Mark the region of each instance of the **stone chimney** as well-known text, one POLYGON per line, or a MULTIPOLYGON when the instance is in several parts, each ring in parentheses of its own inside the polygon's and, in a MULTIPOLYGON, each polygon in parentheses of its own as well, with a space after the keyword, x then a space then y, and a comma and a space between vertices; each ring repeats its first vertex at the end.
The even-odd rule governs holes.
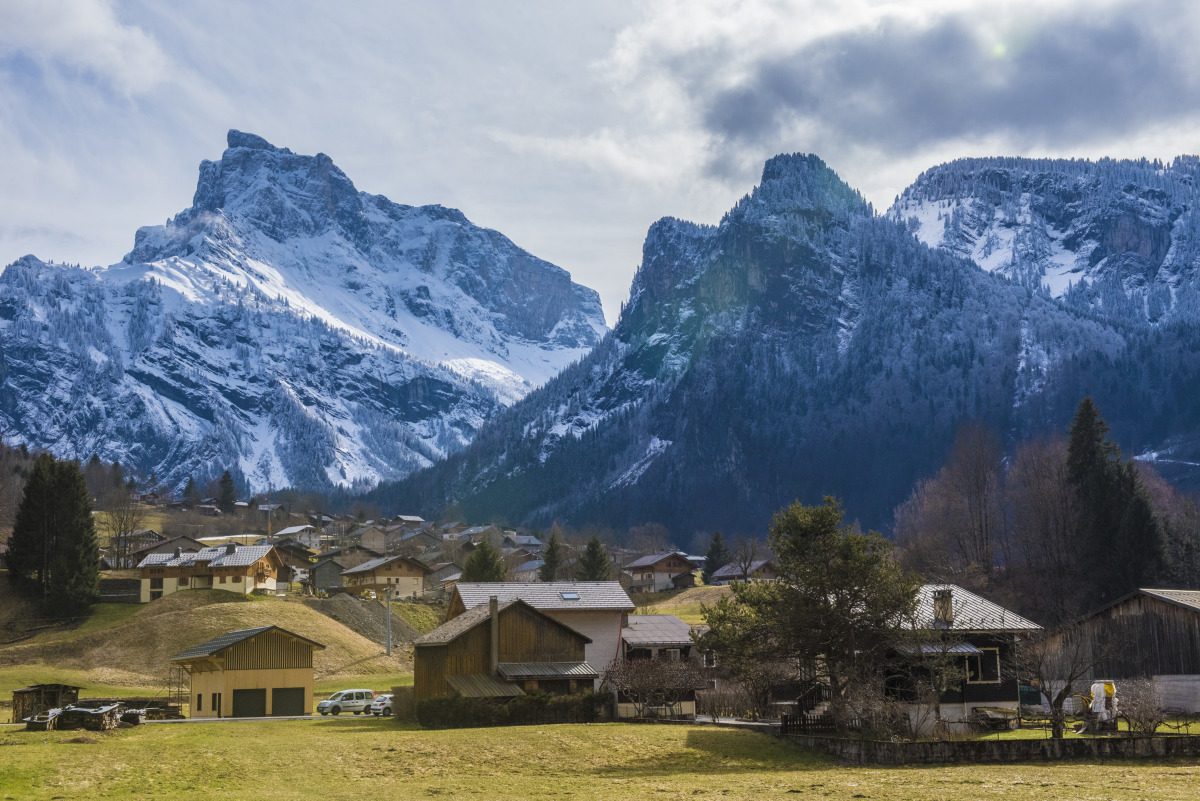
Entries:
POLYGON ((951 628, 955 618, 953 600, 953 592, 951 588, 945 587, 933 590, 933 620, 935 628, 951 628))
POLYGON ((498 612, 498 596, 493 595, 489 597, 490 639, 490 672, 492 676, 498 674, 499 652, 500 636, 498 612))

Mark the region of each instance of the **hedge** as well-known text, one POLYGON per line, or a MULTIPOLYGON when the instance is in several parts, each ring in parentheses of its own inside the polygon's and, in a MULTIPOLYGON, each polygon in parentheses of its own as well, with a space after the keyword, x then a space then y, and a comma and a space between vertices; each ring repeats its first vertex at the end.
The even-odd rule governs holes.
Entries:
POLYGON ((506 701, 499 699, 454 697, 423 700, 417 704, 417 721, 425 728, 446 728, 566 723, 589 723, 602 719, 608 708, 610 698, 590 692, 569 695, 554 695, 535 693, 516 697, 506 701))

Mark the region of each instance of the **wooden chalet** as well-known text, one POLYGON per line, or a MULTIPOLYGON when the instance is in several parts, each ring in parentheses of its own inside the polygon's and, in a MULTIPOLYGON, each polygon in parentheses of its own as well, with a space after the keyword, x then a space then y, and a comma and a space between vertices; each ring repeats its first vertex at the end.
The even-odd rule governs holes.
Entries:
POLYGON ((1042 631, 1041 627, 1010 610, 956 585, 946 584, 927 584, 919 588, 915 616, 905 624, 886 683, 894 697, 911 703, 909 713, 915 724, 928 717, 911 696, 910 678, 924 671, 949 672, 945 691, 941 693, 938 714, 943 724, 966 726, 980 721, 981 716, 1009 715, 1015 720, 1020 702, 1019 679, 1011 658, 1017 639, 1042 631))
POLYGON ((778 575, 771 560, 767 559, 753 560, 747 567, 736 563, 730 563, 725 565, 713 572, 710 583, 717 585, 723 585, 735 582, 756 581, 777 581, 778 575))
POLYGON ((313 714, 314 677, 313 652, 325 648, 322 644, 275 626, 267 626, 230 632, 195 646, 171 658, 171 662, 184 668, 191 677, 190 713, 193 718, 279 716, 313 714))
POLYGON ((283 566, 279 554, 269 545, 246 546, 231 543, 221 546, 206 547, 196 552, 183 552, 179 550, 171 554, 149 554, 138 564, 141 583, 140 602, 146 603, 181 590, 196 589, 214 589, 244 594, 256 592, 275 592, 283 566))
POLYGON ((414 642, 414 701, 453 696, 506 698, 533 692, 564 694, 590 690, 599 673, 585 659, 585 648, 591 642, 589 638, 519 599, 501 602, 493 595, 487 603, 462 613, 414 642))
POLYGON ((1165 709, 1190 714, 1200 712, 1200 590, 1187 590, 1140 588, 1088 614, 1070 628, 1087 640, 1095 666, 1088 678, 1114 680, 1119 683, 1121 679, 1150 678, 1155 682, 1165 709))
POLYGON ((354 593, 390 591, 393 598, 416 598, 424 592, 424 578, 430 571, 428 567, 417 559, 401 555, 381 556, 345 570, 341 574, 343 590, 354 593))
POLYGON ((450 596, 447 611, 448 620, 487 604, 493 595, 502 602, 518 599, 588 638, 584 657, 589 663, 603 670, 620 654, 620 634, 635 606, 618 582, 557 581, 528 583, 512 582, 489 583, 473 582, 457 582, 450 596))
POLYGON ((626 565, 624 569, 632 575, 631 591, 642 592, 654 592, 672 589, 676 587, 675 581, 676 577, 693 572, 693 566, 685 553, 678 551, 672 551, 640 557, 626 565))

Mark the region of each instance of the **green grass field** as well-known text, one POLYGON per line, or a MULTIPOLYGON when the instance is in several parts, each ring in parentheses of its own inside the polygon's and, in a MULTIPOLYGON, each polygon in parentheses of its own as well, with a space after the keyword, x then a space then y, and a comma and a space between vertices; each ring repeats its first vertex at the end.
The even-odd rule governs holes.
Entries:
POLYGON ((779 799, 783 798, 840 799, 872 798, 893 801, 1023 800, 1192 801, 1200 784, 1200 765, 1120 762, 1103 764, 1073 763, 883 769, 842 767, 763 734, 698 726, 604 724, 437 731, 422 731, 381 719, 345 718, 299 722, 150 725, 103 734, 74 732, 28 733, 12 729, 0 730, 0 799, 43 801, 54 799, 312 799, 522 799, 779 799))
POLYGON ((640 593, 632 595, 632 599, 637 607, 635 614, 667 614, 674 615, 690 624, 703 624, 702 607, 714 605, 720 598, 728 596, 731 592, 730 586, 701 586, 683 590, 654 593, 640 593))

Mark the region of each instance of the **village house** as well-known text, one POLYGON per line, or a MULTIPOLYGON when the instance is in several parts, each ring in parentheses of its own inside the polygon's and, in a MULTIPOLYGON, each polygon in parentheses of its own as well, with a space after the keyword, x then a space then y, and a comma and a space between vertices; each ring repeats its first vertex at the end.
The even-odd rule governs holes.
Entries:
POLYGON ((753 560, 748 566, 744 567, 740 564, 732 563, 725 565, 713 572, 710 583, 716 585, 723 585, 732 583, 736 581, 777 581, 778 575, 771 560, 767 559, 753 560))
POLYGON ((142 528, 112 536, 109 541, 109 547, 106 557, 111 567, 119 569, 135 567, 139 561, 134 555, 146 549, 161 546, 168 539, 153 529, 142 528))
POLYGON ((486 605, 490 596, 496 596, 502 602, 519 599, 589 639, 584 659, 602 672, 621 652, 621 632, 635 606, 618 582, 559 581, 540 583, 525 583, 511 582, 489 583, 459 582, 453 590, 448 603, 447 619, 451 620, 467 611, 486 605))
POLYGON ((493 594, 482 603, 459 614, 414 642, 414 701, 451 696, 494 698, 508 698, 532 692, 567 694, 592 689, 598 672, 586 659, 585 651, 591 639, 518 598, 501 601, 493 594))
POLYGON ((348 567, 339 556, 327 556, 316 561, 309 570, 307 585, 314 594, 318 592, 326 594, 340 590, 342 586, 342 574, 348 567))
POLYGON ((527 559, 512 567, 511 574, 514 581, 526 583, 540 581, 540 572, 546 563, 540 558, 533 559, 527 559))
MULTIPOLYGON (((626 626, 621 631, 621 658, 627 661, 650 660, 681 661, 692 661, 698 668, 704 665, 704 658, 697 650, 694 654, 693 627, 674 615, 629 615, 626 626)), ((696 691, 702 687, 690 687, 680 690, 671 700, 671 709, 666 711, 669 717, 694 717, 696 713, 696 691)), ((627 698, 619 696, 617 700, 617 718, 632 718, 638 716, 637 705, 627 698)))
POLYGON ((273 535, 277 541, 292 540, 317 552, 322 546, 322 537, 320 532, 314 525, 293 525, 279 530, 273 535))
POLYGON ((444 583, 448 580, 456 581, 461 574, 462 570, 461 566, 451 561, 430 564, 430 571, 425 578, 425 587, 427 591, 449 589, 453 587, 445 587, 444 583))
POLYGON ((1185 590, 1142 588, 1121 597, 1083 617, 1073 628, 1087 640, 1093 666, 1086 679, 1116 680, 1120 695, 1120 681, 1125 679, 1148 678, 1153 680, 1165 709, 1190 715, 1200 712, 1200 590, 1185 590))
POLYGON ((362 547, 382 554, 387 551, 388 536, 386 531, 379 525, 371 524, 358 527, 349 533, 351 541, 362 547))
POLYGON ((223 546, 207 547, 196 552, 147 555, 138 566, 141 584, 140 601, 146 603, 181 590, 196 589, 214 589, 244 594, 260 591, 274 592, 283 566, 281 559, 273 547, 268 545, 242 546, 231 543, 223 546))
POLYGON ((341 573, 343 589, 353 593, 390 591, 393 598, 415 598, 424 593, 424 577, 430 572, 428 567, 416 559, 401 555, 381 556, 345 570, 341 573))
POLYGON ((956 585, 946 584, 926 584, 919 589, 914 617, 902 626, 904 633, 912 636, 898 647, 887 683, 896 698, 908 702, 908 711, 915 728, 922 730, 939 718, 942 726, 966 728, 987 719, 1016 718, 1020 705, 1019 677, 1011 659, 1017 639, 1041 632, 1041 627, 1010 610, 956 585), (936 714, 932 716, 930 707, 911 695, 910 678, 938 670, 946 688, 938 700, 936 714))
POLYGON ((134 565, 140 564, 145 557, 152 554, 173 554, 177 550, 184 552, 195 552, 205 548, 205 544, 196 539, 186 536, 177 536, 162 541, 153 543, 133 552, 134 565))
POLYGON ((624 569, 632 575, 633 579, 630 590, 636 592, 654 592, 673 589, 676 585, 673 579, 683 574, 692 574, 693 567, 686 554, 679 551, 672 551, 644 556, 627 564, 624 569))
POLYGON ((325 649, 321 644, 276 626, 268 626, 230 632, 190 648, 171 658, 171 662, 184 668, 191 678, 190 717, 200 718, 312 715, 314 706, 314 651, 325 649))
POLYGON ((285 577, 287 581, 295 581, 297 575, 306 576, 312 565, 316 553, 295 539, 288 538, 274 543, 274 546, 287 570, 285 577))

